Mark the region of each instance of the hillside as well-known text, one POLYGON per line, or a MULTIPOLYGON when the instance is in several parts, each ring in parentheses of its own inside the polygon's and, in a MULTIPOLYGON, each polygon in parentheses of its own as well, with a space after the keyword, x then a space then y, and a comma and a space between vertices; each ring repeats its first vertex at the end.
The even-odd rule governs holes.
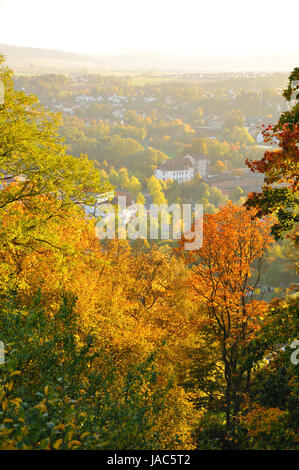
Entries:
POLYGON ((19 73, 44 73, 59 72, 82 71, 86 70, 91 71, 103 70, 106 66, 101 65, 99 60, 97 58, 86 55, 66 52, 62 51, 46 49, 16 46, 12 45, 0 44, 0 52, 6 57, 7 65, 19 73))
POLYGON ((250 72, 254 71, 265 72, 289 72, 293 67, 296 59, 292 53, 287 53, 282 57, 275 54, 259 55, 235 55, 230 57, 224 56, 207 55, 195 56, 152 52, 148 51, 139 52, 116 51, 118 52, 93 55, 81 54, 49 49, 26 47, 4 44, 0 44, 0 53, 4 54, 8 65, 18 73, 25 73, 36 74, 40 73, 93 72, 99 72, 104 70, 133 71, 143 71, 147 70, 181 72, 250 72))

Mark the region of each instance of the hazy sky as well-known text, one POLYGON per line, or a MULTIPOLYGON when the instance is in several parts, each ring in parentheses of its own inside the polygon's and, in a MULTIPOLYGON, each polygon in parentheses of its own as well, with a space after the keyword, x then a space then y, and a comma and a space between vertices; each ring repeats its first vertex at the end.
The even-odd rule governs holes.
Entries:
POLYGON ((242 53, 259 53, 282 54, 287 51, 299 59, 298 6, 299 2, 295 0, 83 0, 0 0, 0 43, 46 48, 85 53, 97 53, 121 51, 156 51, 195 55, 238 55, 242 53))

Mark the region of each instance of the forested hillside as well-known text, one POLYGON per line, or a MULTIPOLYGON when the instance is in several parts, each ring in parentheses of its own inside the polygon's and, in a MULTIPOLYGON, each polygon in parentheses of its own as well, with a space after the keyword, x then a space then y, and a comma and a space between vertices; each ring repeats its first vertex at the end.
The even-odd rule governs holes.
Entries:
POLYGON ((1 58, 0 78, 5 86, 5 101, 0 107, 0 261, 0 338, 4 351, 0 367, 0 449, 53 450, 102 449, 198 449, 298 449, 298 343, 294 344, 298 334, 297 255, 299 131, 299 69, 295 68, 288 81, 283 74, 271 78, 274 88, 265 87, 265 77, 236 77, 219 81, 219 86, 174 80, 137 85, 131 77, 93 76, 69 77, 61 75, 14 77, 1 58), (124 239, 98 240, 95 218, 86 216, 86 206, 94 205, 98 197, 112 190, 125 191, 138 202, 203 204, 203 245, 197 249, 185 250, 186 234, 179 240, 124 239), (187 153, 203 154, 209 162, 209 178, 198 177, 187 183, 157 180, 152 173, 164 161, 187 153), (263 145, 255 140, 265 125, 263 145))

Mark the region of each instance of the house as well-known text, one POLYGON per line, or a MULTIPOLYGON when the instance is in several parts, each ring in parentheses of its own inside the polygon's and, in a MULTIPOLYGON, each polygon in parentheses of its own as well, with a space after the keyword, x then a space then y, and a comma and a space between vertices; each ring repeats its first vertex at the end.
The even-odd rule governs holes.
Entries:
POLYGON ((83 104, 83 103, 100 102, 103 100, 103 97, 101 96, 96 97, 87 95, 83 95, 81 96, 77 96, 76 98, 76 102, 79 102, 83 104))
POLYGON ((263 132, 260 132, 256 137, 256 144, 260 146, 262 146, 269 147, 279 145, 279 139, 272 137, 271 140, 267 141, 265 139, 263 132))
POLYGON ((124 109, 126 108, 121 108, 123 109, 118 109, 112 112, 113 116, 120 119, 121 118, 123 117, 126 110, 124 109))
POLYGON ((118 96, 115 92, 112 96, 108 97, 108 101, 110 101, 114 103, 115 104, 119 104, 122 102, 120 101, 127 102, 128 102, 128 98, 125 96, 118 96))
POLYGON ((165 181, 169 179, 175 180, 180 183, 192 180, 199 173, 204 179, 207 175, 207 160, 200 156, 188 154, 180 158, 166 160, 162 163, 160 167, 155 170, 154 174, 157 179, 165 181))
POLYGON ((145 102, 150 103, 154 102, 158 99, 157 98, 149 96, 150 97, 145 97, 144 100, 145 102))
POLYGON ((261 131, 256 137, 256 143, 259 144, 263 144, 265 143, 264 136, 261 131))

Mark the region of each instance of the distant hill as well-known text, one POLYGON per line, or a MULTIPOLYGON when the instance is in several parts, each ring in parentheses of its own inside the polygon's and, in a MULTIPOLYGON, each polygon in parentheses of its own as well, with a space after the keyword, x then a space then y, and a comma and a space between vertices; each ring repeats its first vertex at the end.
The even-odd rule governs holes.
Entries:
POLYGON ((105 66, 100 64, 100 60, 98 58, 82 54, 71 53, 57 50, 16 46, 12 45, 0 44, 0 53, 5 56, 7 64, 17 72, 32 73, 70 72, 73 71, 93 71, 102 70, 106 68, 105 66))
POLYGON ((0 52, 6 56, 8 65, 17 72, 36 74, 37 73, 66 72, 99 72, 104 70, 133 71, 139 70, 168 71, 176 72, 180 71, 191 72, 228 72, 251 71, 274 72, 284 71, 289 72, 297 65, 297 58, 287 53, 283 56, 265 55, 260 56, 245 54, 231 58, 222 56, 204 57, 193 57, 181 55, 151 52, 135 52, 92 55, 73 53, 55 50, 0 44, 0 52))

